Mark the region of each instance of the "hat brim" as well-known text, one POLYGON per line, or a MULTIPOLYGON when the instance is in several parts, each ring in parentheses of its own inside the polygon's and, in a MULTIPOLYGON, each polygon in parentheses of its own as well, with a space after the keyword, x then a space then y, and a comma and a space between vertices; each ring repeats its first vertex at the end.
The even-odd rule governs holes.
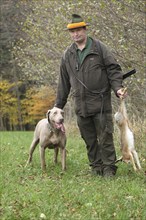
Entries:
POLYGON ((67 30, 65 31, 70 30, 81 28, 88 26, 90 26, 90 24, 88 23, 80 22, 80 24, 78 23, 73 23, 66 26, 68 27, 63 30, 67 30), (81 25, 81 23, 82 23, 82 24, 81 25))

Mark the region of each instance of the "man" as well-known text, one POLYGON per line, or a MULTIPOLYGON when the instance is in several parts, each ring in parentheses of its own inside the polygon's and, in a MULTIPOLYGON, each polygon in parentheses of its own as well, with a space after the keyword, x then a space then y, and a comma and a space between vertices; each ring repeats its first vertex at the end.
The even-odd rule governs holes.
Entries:
POLYGON ((87 36, 86 29, 87 24, 83 20, 81 16, 74 14, 72 16, 72 22, 67 25, 67 28, 73 41, 72 45, 68 47, 64 53, 61 61, 60 72, 56 102, 55 106, 62 109, 65 106, 71 87, 75 102, 75 110, 77 117, 77 121, 81 135, 86 144, 88 158, 92 169, 92 173, 98 175, 102 175, 106 177, 111 177, 115 175, 117 168, 115 164, 116 156, 113 140, 113 125, 112 118, 111 95, 111 89, 115 92, 116 96, 123 97, 122 88, 122 73, 120 65, 118 64, 109 50, 103 43, 87 36))

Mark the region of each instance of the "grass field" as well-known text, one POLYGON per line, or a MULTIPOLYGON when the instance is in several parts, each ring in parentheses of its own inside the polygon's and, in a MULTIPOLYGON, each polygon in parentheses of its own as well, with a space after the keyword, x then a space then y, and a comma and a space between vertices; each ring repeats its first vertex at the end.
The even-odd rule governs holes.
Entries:
POLYGON ((141 149, 138 149, 141 162, 143 168, 143 172, 138 173, 134 173, 131 165, 127 165, 123 163, 119 163, 116 177, 112 179, 107 179, 91 175, 89 171, 87 156, 83 141, 78 135, 69 134, 67 145, 67 171, 62 174, 60 162, 56 167, 53 163, 53 149, 46 152, 47 168, 47 174, 42 174, 40 167, 39 152, 37 148, 34 154, 33 166, 29 166, 24 168, 28 155, 29 146, 32 140, 33 132, 1 132, 1 209, 1 220, 38 220, 42 219, 53 220, 146 220, 146 176, 144 175, 144 170, 146 170, 145 159, 146 153, 144 150, 144 139, 140 142, 141 149))

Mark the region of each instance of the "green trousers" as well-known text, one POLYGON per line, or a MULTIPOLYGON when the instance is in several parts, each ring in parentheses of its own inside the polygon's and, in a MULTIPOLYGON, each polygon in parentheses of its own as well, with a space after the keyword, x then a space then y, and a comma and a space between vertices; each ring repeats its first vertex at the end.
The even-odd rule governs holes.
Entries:
POLYGON ((86 144, 87 149, 87 153, 90 164, 92 168, 92 169, 101 170, 109 169, 116 173, 117 167, 115 166, 116 154, 113 141, 113 127, 112 114, 110 113, 106 113, 100 114, 100 113, 93 116, 90 116, 85 118, 78 115, 77 116, 77 121, 80 132, 82 137, 86 144))

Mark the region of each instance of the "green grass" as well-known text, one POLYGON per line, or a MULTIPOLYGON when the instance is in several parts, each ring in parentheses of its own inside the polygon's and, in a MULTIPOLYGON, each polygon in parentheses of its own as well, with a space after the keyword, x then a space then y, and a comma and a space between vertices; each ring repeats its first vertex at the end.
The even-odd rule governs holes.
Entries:
MULTIPOLYGON (((1 205, 1 220, 40 220, 41 212, 45 215, 47 220, 146 220, 146 181, 144 172, 134 173, 131 165, 127 165, 123 163, 119 163, 116 177, 112 179, 105 179, 101 177, 92 176, 89 171, 88 163, 85 146, 78 134, 74 136, 70 134, 67 143, 67 171, 63 173, 61 170, 61 166, 60 162, 56 167, 53 163, 53 150, 46 150, 47 170, 47 174, 42 174, 40 167, 39 151, 38 146, 34 153, 33 166, 29 166, 24 168, 28 155, 29 146, 32 140, 33 132, 1 132, 1 205)), ((144 171, 146 168, 144 154, 144 149, 139 154, 144 171)))

